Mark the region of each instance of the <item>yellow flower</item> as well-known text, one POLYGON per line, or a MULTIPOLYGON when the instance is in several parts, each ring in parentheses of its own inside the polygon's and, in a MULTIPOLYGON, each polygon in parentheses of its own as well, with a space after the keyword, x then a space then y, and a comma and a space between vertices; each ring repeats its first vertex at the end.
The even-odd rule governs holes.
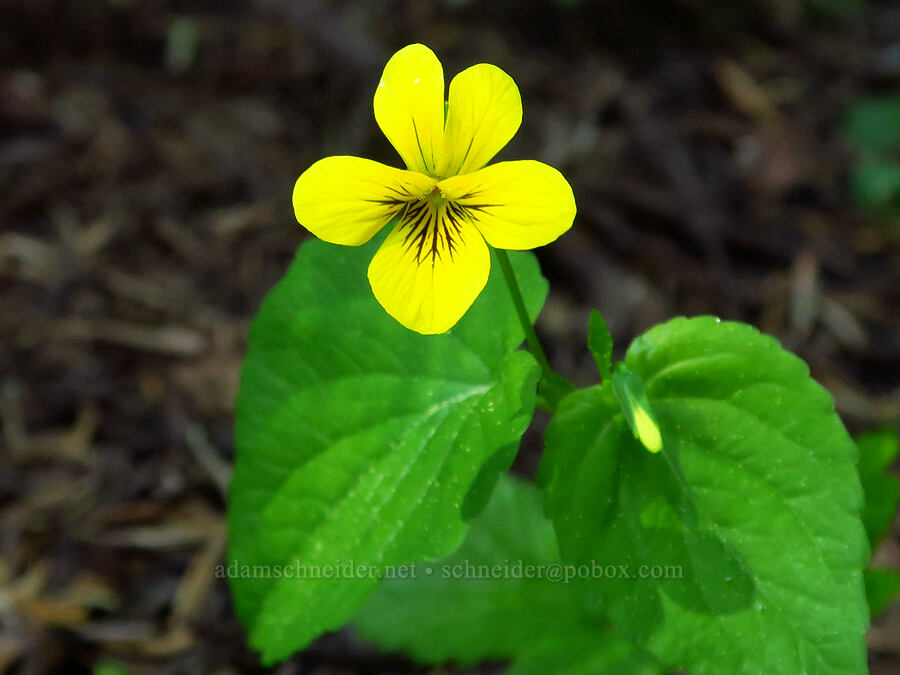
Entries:
POLYGON ((387 312, 406 327, 423 334, 445 333, 462 317, 486 285, 490 269, 488 244, 496 248, 522 250, 549 244, 571 227, 576 209, 572 189, 558 170, 534 160, 508 161, 484 167, 517 131, 522 119, 521 97, 512 78, 496 66, 481 63, 464 70, 451 81, 445 115, 445 87, 441 63, 429 48, 417 43, 401 49, 388 61, 374 97, 374 112, 378 125, 406 163, 406 171, 352 156, 334 156, 317 161, 298 178, 292 195, 296 219, 318 238, 340 245, 361 246, 395 217, 396 224, 369 264, 368 277, 374 295, 387 312))

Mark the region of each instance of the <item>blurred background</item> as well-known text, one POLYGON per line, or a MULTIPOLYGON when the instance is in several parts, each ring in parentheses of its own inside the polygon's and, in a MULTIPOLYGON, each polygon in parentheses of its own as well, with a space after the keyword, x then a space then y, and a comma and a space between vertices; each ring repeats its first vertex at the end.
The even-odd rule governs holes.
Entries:
MULTIPOLYGON (((859 0, 419 0, 226 0, 1 0, 0 5, 0 341, 0 670, 16 673, 263 673, 234 617, 225 583, 212 574, 226 547, 223 522, 232 455, 232 409, 250 319, 306 235, 293 218, 289 195, 297 175, 320 156, 349 153, 399 165, 399 159, 373 122, 372 95, 385 62, 397 48, 420 40, 438 52, 448 76, 476 62, 496 63, 514 77, 524 97, 525 122, 500 159, 537 158, 560 168, 572 184, 580 210, 574 228, 555 245, 537 252, 553 290, 538 326, 556 368, 580 384, 592 383, 595 371, 584 344, 590 306, 605 314, 621 352, 638 332, 675 315, 708 313, 753 323, 805 358, 854 433, 900 422, 900 3, 859 0)), ((325 637, 276 673, 423 673, 399 656, 382 656, 345 633, 325 637)), ((900 610, 896 605, 873 626, 868 639, 873 673, 900 673, 900 610)), ((540 453, 540 424, 528 435, 516 471, 532 473, 540 453)), ((877 557, 883 565, 900 565, 897 530, 877 557)), ((472 672, 500 672, 498 663, 472 672)))

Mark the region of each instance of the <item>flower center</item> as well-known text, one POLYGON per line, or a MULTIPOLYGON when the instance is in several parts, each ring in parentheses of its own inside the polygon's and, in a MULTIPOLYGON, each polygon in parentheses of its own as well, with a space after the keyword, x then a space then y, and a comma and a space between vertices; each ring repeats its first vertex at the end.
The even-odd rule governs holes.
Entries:
POLYGON ((436 210, 440 208, 446 201, 444 197, 439 188, 435 186, 432 191, 427 198, 428 203, 436 210))
POLYGON ((404 231, 403 246, 413 254, 416 263, 420 265, 430 261, 432 267, 446 255, 451 262, 462 241, 462 225, 467 216, 463 207, 445 196, 438 187, 434 186, 430 191, 418 199, 407 202, 400 215, 400 226, 404 231))

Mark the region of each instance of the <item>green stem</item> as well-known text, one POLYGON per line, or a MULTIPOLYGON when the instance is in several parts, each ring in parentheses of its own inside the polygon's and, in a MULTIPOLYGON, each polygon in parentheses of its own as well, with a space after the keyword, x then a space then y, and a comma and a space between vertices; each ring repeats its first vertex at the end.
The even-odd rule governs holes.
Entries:
POLYGON ((545 377, 553 375, 554 373, 536 334, 529 316, 513 269, 506 251, 501 249, 495 250, 505 280, 510 292, 518 317, 523 328, 528 346, 541 368, 545 377))
POLYGON ((505 280, 510 292, 518 317, 523 328, 529 349, 541 368, 543 374, 540 384, 540 393, 544 399, 543 404, 550 412, 554 412, 560 400, 575 388, 567 380, 553 371, 537 336, 530 318, 515 274, 506 251, 501 249, 495 249, 498 261, 505 280))

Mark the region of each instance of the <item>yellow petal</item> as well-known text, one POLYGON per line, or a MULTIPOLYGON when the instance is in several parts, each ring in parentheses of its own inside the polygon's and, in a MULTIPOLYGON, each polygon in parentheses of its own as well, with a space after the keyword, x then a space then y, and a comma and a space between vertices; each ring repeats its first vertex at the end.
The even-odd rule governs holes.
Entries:
POLYGON ((448 204, 436 206, 427 201, 411 206, 374 256, 368 270, 368 277, 375 297, 388 313, 407 328, 423 334, 437 334, 446 332, 458 322, 484 288, 490 272, 489 251, 481 236, 473 226, 448 209, 448 204))
POLYGON ((433 52, 422 44, 414 44, 401 49, 388 61, 374 96, 374 110, 377 123, 399 154, 409 169, 436 176, 435 164, 439 161, 443 146, 444 108, 444 94, 445 90, 442 66, 433 52))
POLYGON ((566 179, 556 169, 532 159, 498 163, 471 173, 442 180, 438 185, 444 195, 464 208, 487 242, 496 248, 518 250, 531 249, 552 242, 571 227, 576 211, 574 196, 566 179))
POLYGON ((452 176, 472 172, 486 165, 509 141, 519 128, 522 118, 522 102, 517 86, 511 77, 498 67, 487 64, 478 64, 459 73, 450 84, 445 136, 444 156, 438 167, 437 176, 452 176))
POLYGON ((333 156, 317 161, 297 179, 293 193, 293 202, 296 219, 314 235, 330 243, 354 246, 364 244, 411 200, 420 199, 432 190, 436 181, 419 173, 393 168, 370 160, 349 156, 333 156))

